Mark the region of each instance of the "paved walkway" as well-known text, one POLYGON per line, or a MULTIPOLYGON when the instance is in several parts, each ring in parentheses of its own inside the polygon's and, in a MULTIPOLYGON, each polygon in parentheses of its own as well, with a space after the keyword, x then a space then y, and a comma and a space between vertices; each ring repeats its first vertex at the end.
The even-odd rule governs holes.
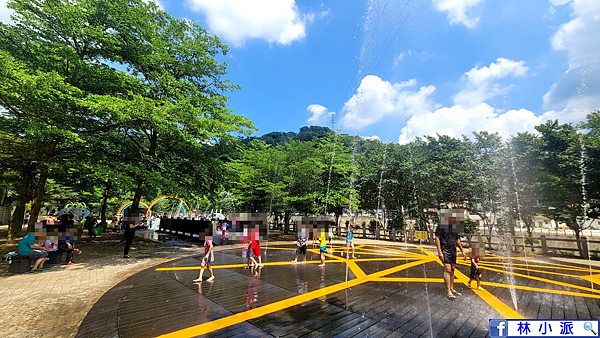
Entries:
POLYGON ((191 282, 197 276, 200 256, 191 256, 177 259, 140 272, 123 281, 101 297, 84 320, 77 337, 191 337, 196 336, 219 337, 339 336, 424 337, 486 337, 488 330, 488 320, 496 318, 585 319, 600 317, 599 271, 579 264, 554 263, 542 258, 486 256, 482 261, 483 281, 481 290, 467 289, 469 262, 458 259, 455 288, 463 294, 453 301, 445 297, 441 265, 431 247, 404 246, 400 243, 357 241, 357 259, 348 260, 341 256, 342 243, 334 243, 323 268, 318 267, 318 248, 310 249, 307 265, 290 263, 295 249, 294 243, 272 243, 262 248, 265 267, 245 271, 240 247, 222 247, 216 254, 215 281, 196 284, 191 282), (591 279, 597 284, 593 289, 591 279))
POLYGON ((33 273, 17 274, 7 277, 0 278, 0 289, 2 293, 0 300, 0 331, 2 337, 73 337, 86 314, 103 294, 128 277, 148 268, 175 258, 191 254, 197 250, 192 251, 187 248, 166 248, 143 254, 131 260, 109 257, 94 260, 81 264, 55 266, 42 273, 33 273))

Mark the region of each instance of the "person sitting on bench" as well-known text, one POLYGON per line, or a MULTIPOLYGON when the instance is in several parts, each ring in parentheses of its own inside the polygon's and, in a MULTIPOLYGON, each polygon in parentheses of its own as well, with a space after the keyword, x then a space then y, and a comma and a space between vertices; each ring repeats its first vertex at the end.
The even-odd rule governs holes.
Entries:
POLYGON ((67 264, 72 265, 73 256, 73 252, 81 253, 81 250, 75 248, 75 230, 74 215, 71 213, 63 215, 61 218, 61 226, 59 227, 60 237, 58 241, 58 252, 66 252, 67 258, 67 264))
POLYGON ((32 232, 30 232, 22 238, 19 242, 18 247, 19 255, 23 256, 27 256, 35 262, 33 267, 30 271, 36 271, 42 269, 45 261, 49 259, 48 254, 45 250, 44 252, 44 247, 35 244, 35 234, 32 232))

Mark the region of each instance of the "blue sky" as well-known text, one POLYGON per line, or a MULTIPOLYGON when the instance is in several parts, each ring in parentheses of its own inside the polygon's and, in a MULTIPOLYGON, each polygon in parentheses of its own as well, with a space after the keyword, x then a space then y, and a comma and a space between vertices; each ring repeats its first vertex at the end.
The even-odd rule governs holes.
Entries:
MULTIPOLYGON (((228 77, 244 89, 231 93, 230 108, 250 118, 259 129, 257 135, 275 131, 297 131, 304 125, 331 125, 330 114, 335 114, 338 128, 343 132, 394 142, 407 142, 417 136, 443 134, 456 136, 482 130, 497 132, 506 137, 522 131, 533 131, 533 127, 549 119, 558 119, 562 122, 578 122, 589 112, 600 109, 600 40, 596 37, 600 28, 600 1, 594 0, 402 0, 354 1, 234 0, 159 0, 160 7, 174 16, 194 20, 218 36, 231 47, 230 53, 222 59, 230 64, 228 77)), ((6 0, 0 0, 0 20, 7 21, 6 0)))

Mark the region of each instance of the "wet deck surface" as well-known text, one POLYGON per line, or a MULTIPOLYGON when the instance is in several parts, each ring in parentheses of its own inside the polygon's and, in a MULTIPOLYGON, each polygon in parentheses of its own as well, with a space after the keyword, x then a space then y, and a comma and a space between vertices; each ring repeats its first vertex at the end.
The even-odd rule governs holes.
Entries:
POLYGON ((198 284, 192 282, 197 276, 201 256, 184 258, 138 273, 111 289, 96 303, 81 325, 77 337, 154 337, 164 335, 174 337, 319 337, 487 337, 489 318, 530 318, 579 319, 600 318, 599 270, 592 270, 592 278, 589 267, 536 261, 522 258, 506 258, 489 255, 481 261, 483 290, 476 291, 466 288, 470 262, 458 260, 455 288, 463 294, 453 301, 445 297, 442 267, 433 252, 410 247, 361 245, 356 248, 357 259, 347 260, 341 254, 342 246, 334 245, 328 255, 325 267, 318 267, 318 248, 309 248, 308 264, 293 264, 295 245, 268 247, 262 246, 264 267, 253 270, 244 269, 240 246, 215 253, 215 280, 207 283, 208 271, 204 274, 205 282, 198 284), (590 278, 596 282, 595 289, 591 288, 590 278))

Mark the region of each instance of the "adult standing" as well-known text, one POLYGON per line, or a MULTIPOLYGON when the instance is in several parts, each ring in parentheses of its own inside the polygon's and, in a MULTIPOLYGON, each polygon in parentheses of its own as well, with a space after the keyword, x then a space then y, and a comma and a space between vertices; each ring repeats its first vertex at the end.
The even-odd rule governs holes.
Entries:
POLYGON ((92 215, 88 215, 85 219, 84 223, 84 227, 87 229, 90 242, 95 242, 96 235, 93 230, 94 226, 96 225, 96 221, 94 217, 92 215))
POLYGON ((444 267, 444 280, 448 298, 455 299, 457 295, 462 295, 454 289, 454 279, 456 263, 456 247, 459 247, 465 260, 467 260, 459 235, 461 231, 461 223, 466 217, 466 213, 464 209, 442 209, 441 213, 440 222, 435 231, 435 241, 439 257, 444 267))
POLYGON ((125 221, 125 227, 124 234, 126 242, 124 250, 124 254, 123 258, 129 259, 133 258, 128 254, 130 248, 132 244, 133 239, 135 236, 135 232, 136 224, 133 222, 129 221, 125 221))

